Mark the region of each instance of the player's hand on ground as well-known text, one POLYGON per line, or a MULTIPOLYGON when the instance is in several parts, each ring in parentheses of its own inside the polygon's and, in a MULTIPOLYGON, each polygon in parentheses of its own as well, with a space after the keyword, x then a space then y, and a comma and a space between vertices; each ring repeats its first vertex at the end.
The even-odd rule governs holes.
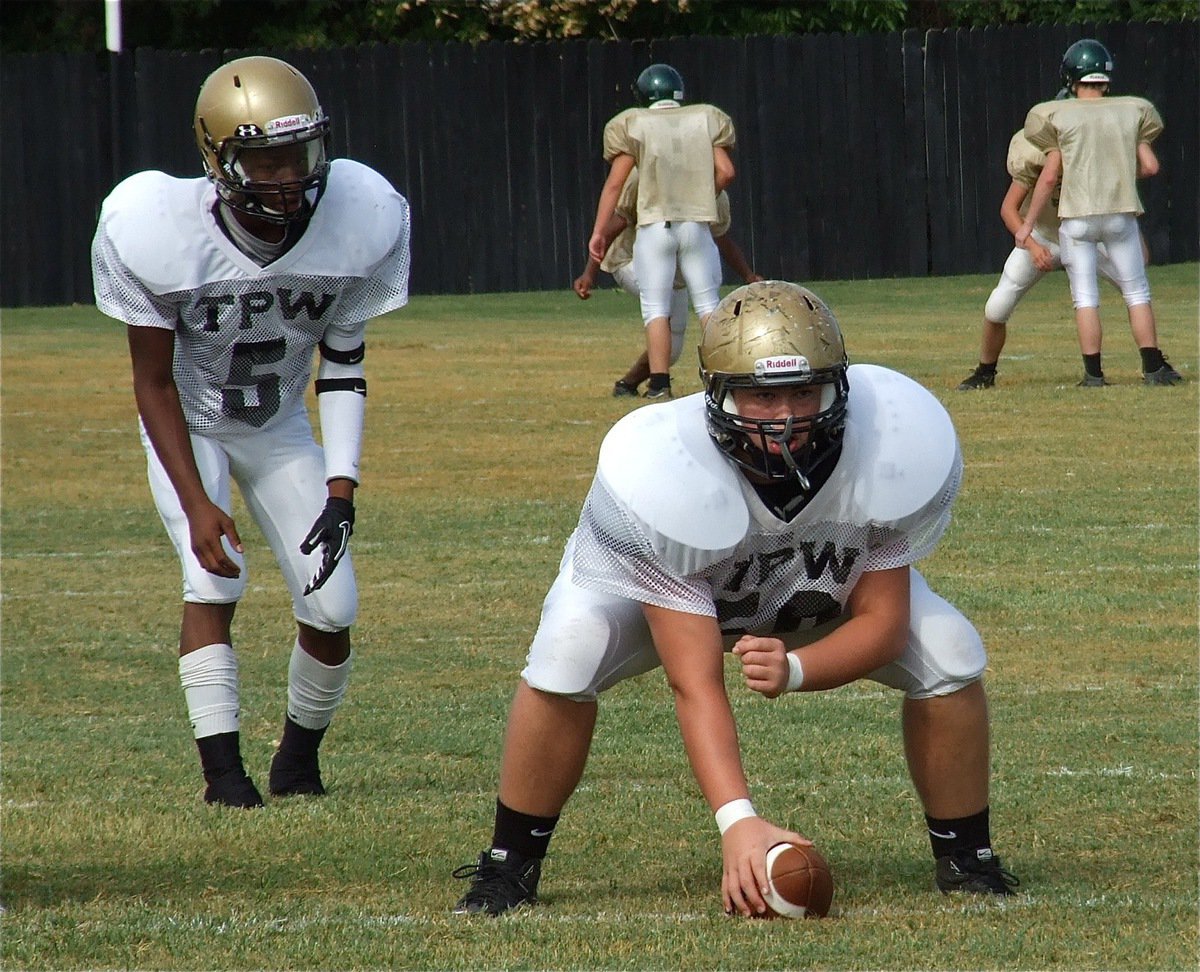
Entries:
POLYGON ((348 543, 353 531, 354 507, 352 501, 339 497, 331 496, 306 537, 300 545, 300 552, 310 554, 320 546, 322 550, 322 560, 319 570, 304 590, 304 594, 308 595, 322 587, 327 581, 348 548, 348 543))
POLYGON ((235 578, 240 575, 240 567, 228 554, 222 539, 227 539, 230 546, 238 553, 243 553, 243 547, 233 519, 218 506, 209 502, 188 514, 188 519, 192 550, 203 568, 209 572, 222 577, 235 578))
POLYGON ((743 635, 731 650, 741 663, 746 687, 769 698, 775 698, 784 692, 788 682, 789 670, 786 647, 780 639, 743 635))
POLYGON ((767 908, 763 895, 767 888, 766 854, 770 847, 783 841, 810 845, 811 841, 795 832, 783 829, 760 817, 747 817, 733 824, 722 837, 723 869, 722 888, 723 906, 726 913, 751 917, 764 914, 767 908))
POLYGON ((581 299, 587 300, 590 296, 590 291, 594 284, 594 278, 591 274, 585 273, 575 279, 573 283, 573 289, 581 299))

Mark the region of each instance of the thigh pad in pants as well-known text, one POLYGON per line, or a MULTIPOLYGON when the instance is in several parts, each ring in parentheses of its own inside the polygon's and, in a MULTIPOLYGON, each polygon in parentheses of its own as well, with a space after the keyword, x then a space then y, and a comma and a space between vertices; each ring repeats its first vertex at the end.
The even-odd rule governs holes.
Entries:
POLYGON ((583 589, 573 582, 571 566, 573 543, 571 539, 561 561, 559 574, 543 602, 541 619, 529 651, 521 678, 534 689, 580 701, 589 701, 622 680, 650 671, 660 664, 640 602, 583 589))

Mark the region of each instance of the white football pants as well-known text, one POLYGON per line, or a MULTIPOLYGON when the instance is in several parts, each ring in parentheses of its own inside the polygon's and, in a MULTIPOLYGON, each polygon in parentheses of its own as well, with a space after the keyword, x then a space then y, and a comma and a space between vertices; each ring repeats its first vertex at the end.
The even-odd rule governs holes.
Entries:
MULTIPOLYGON (((1007 323, 1020 300, 1045 276, 1045 272, 1037 268, 1028 250, 1018 247, 1013 249, 1006 261, 999 281, 986 302, 984 314, 986 320, 1002 324, 1007 323)), ((1097 247, 1096 270, 1115 285, 1115 272, 1105 246, 1101 244, 1097 247)), ((1050 241, 1035 232, 1034 239, 1050 251, 1053 257, 1053 270, 1060 270, 1063 266, 1058 243, 1050 241)))
MULTIPOLYGON (((672 292, 669 320, 671 343, 670 364, 674 365, 682 353, 689 313, 688 293, 685 286, 675 286, 672 292)), ((640 294, 637 277, 632 262, 616 269, 612 274, 615 281, 628 293, 636 297, 640 294)))
POLYGON ((640 288, 641 309, 644 323, 660 317, 670 317, 674 281, 677 267, 683 277, 694 309, 702 319, 715 308, 720 299, 721 269, 720 257, 709 223, 672 221, 655 223, 638 227, 633 249, 633 266, 640 288))
MULTIPOLYGON (((337 631, 351 626, 357 611, 357 586, 349 550, 324 586, 305 598, 302 590, 320 568, 322 549, 303 555, 298 548, 321 512, 327 499, 324 458, 302 403, 296 410, 261 430, 255 430, 237 438, 221 439, 191 434, 192 449, 207 495, 222 509, 231 514, 231 481, 236 481, 251 517, 265 536, 287 583, 296 620, 321 631, 337 631)), ((189 527, 177 495, 140 421, 141 439, 148 458, 148 478, 157 510, 175 547, 183 569, 183 601, 205 604, 226 604, 240 601, 249 580, 244 557, 226 544, 226 554, 242 568, 239 578, 224 578, 205 571, 192 551, 189 527)), ((243 526, 239 531, 244 542, 248 533, 243 526)))
POLYGON ((1150 292, 1136 216, 1130 213, 1069 218, 1061 221, 1059 230, 1061 258, 1069 277, 1074 306, 1078 308, 1099 307, 1099 289, 1097 280, 1099 244, 1104 244, 1112 267, 1112 280, 1121 291, 1127 307, 1150 303, 1150 292))
MULTIPOLYGON (((655 669, 660 664, 640 602, 581 588, 572 580, 573 536, 560 563, 560 572, 544 601, 539 626, 532 642, 521 678, 534 689, 583 701, 590 700, 621 681, 655 669)), ((981 677, 987 660, 982 640, 971 622, 948 602, 933 592, 918 571, 911 569, 910 637, 900 659, 864 677, 904 692, 908 698, 919 699, 951 694, 981 677)), ((789 649, 816 641, 844 621, 844 617, 823 626, 783 637, 789 649)), ((738 637, 726 636, 725 649, 730 650, 738 637)))

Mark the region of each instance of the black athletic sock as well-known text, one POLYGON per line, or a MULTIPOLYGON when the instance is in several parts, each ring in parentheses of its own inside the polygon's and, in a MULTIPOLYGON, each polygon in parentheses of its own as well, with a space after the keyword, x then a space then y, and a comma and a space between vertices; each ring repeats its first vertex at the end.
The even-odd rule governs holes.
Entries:
POLYGON ((298 760, 306 760, 315 759, 320 745, 328 726, 315 730, 306 728, 293 721, 291 717, 286 716, 283 733, 278 751, 298 760))
POLYGON ((1103 378, 1103 372, 1101 366, 1101 353, 1087 354, 1082 356, 1086 375, 1097 378, 1103 378))
POLYGON ((1163 356, 1160 349, 1156 347, 1139 348, 1142 364, 1142 369, 1143 373, 1148 374, 1156 371, 1163 367, 1165 363, 1163 356))
POLYGON ((657 391, 666 388, 670 388, 670 377, 669 373, 651 373, 649 377, 649 383, 648 387, 649 391, 657 391))
POLYGON ((545 858, 551 837, 559 819, 559 815, 544 817, 525 814, 510 809, 497 799, 492 846, 514 851, 525 860, 545 858))
POLYGON ((942 819, 925 815, 934 858, 946 856, 958 850, 975 850, 991 847, 990 835, 989 808, 985 807, 982 811, 967 817, 951 819, 942 819))
POLYGON ((244 770, 240 749, 240 732, 234 731, 199 738, 195 740, 200 755, 204 779, 210 783, 233 770, 244 770))

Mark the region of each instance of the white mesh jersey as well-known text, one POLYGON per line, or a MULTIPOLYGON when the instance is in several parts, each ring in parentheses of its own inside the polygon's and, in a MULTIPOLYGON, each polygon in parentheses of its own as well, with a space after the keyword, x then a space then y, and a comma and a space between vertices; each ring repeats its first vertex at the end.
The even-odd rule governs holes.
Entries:
POLYGON ((850 393, 843 450, 833 474, 797 517, 788 523, 771 514, 747 480, 717 448, 706 431, 703 393, 635 411, 612 427, 602 446, 597 472, 574 537, 573 580, 584 588, 688 613, 717 617, 723 633, 785 634, 814 627, 843 613, 848 598, 862 573, 913 564, 933 550, 948 525, 962 476, 962 460, 951 418, 932 394, 904 375, 878 366, 856 365, 849 369, 850 393))
POLYGON ((332 162, 325 191, 301 239, 289 251, 265 267, 255 263, 231 242, 216 220, 216 191, 208 179, 180 179, 155 171, 141 172, 121 182, 105 200, 91 251, 96 305, 105 314, 130 324, 175 330, 174 375, 190 431, 221 437, 266 427, 301 404, 311 373, 314 349, 322 339, 343 351, 361 345, 367 319, 404 306, 408 297, 410 217, 408 203, 379 173, 350 159, 332 162))

